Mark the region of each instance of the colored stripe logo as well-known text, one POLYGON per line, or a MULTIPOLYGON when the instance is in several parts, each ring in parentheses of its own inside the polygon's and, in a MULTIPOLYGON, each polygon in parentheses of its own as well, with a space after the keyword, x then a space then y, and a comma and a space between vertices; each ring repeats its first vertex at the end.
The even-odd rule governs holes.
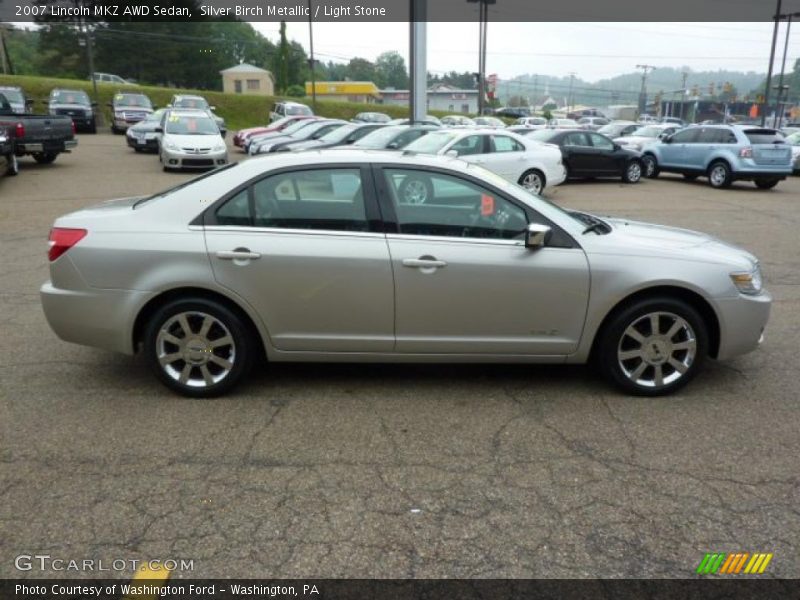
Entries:
POLYGON ((745 552, 738 553, 706 553, 696 570, 696 574, 763 574, 773 557, 773 553, 756 553, 752 554, 745 552))

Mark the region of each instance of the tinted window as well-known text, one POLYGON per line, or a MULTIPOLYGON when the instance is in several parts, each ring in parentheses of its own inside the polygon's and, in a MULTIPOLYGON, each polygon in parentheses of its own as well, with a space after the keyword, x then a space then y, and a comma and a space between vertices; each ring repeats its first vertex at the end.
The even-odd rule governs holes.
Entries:
POLYGON ((695 141, 698 135, 699 129, 688 129, 686 130, 680 131, 674 134, 671 139, 673 143, 691 143, 695 141))
POLYGON ((774 130, 764 129, 753 129, 744 131, 746 136, 752 144, 781 144, 785 143, 785 137, 779 132, 774 130))
POLYGON ((246 188, 230 199, 216 211, 216 216, 217 224, 221 225, 242 226, 248 226, 252 224, 251 212, 249 207, 248 192, 246 188))
POLYGON ((601 135, 593 134, 589 134, 593 147, 603 150, 613 150, 614 144, 612 141, 601 135))
POLYGON ((498 136, 491 136, 491 152, 519 152, 524 151, 524 147, 517 141, 507 136, 496 135, 498 136))
POLYGON ((484 153, 483 144, 484 136, 468 136, 454 143, 449 149, 457 151, 459 156, 479 154, 484 153))
POLYGON ((574 132, 565 135, 563 145, 566 147, 584 147, 591 146, 587 138, 586 134, 578 132, 574 132))
POLYGON ((430 172, 399 169, 385 169, 386 184, 397 215, 400 232, 405 234, 470 238, 512 239, 523 236, 527 221, 524 210, 497 194, 463 179, 448 175, 430 172))
POLYGON ((258 227, 269 227, 350 231, 368 231, 368 225, 359 169, 316 169, 273 175, 253 184, 253 224, 258 227))
POLYGON ((721 128, 703 128, 696 139, 697 143, 720 144, 737 142, 735 135, 729 130, 721 128))

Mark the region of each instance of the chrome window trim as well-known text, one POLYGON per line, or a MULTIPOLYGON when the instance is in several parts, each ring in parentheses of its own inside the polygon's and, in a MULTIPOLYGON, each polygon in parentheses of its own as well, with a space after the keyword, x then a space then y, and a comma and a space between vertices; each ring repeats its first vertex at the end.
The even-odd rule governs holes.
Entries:
POLYGON ((338 230, 309 229, 295 228, 256 227, 233 225, 229 226, 221 225, 210 225, 208 226, 190 226, 190 229, 195 228, 206 232, 251 233, 278 234, 297 235, 299 234, 308 235, 360 237, 367 238, 384 238, 386 234, 379 232, 365 232, 338 230))

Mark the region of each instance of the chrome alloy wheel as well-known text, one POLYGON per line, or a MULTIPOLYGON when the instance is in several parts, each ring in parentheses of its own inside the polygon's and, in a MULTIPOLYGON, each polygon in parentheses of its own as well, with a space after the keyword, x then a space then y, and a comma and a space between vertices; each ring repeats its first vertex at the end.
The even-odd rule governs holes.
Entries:
POLYGON ((695 359, 697 351, 697 342, 696 335, 689 323, 678 315, 667 312, 653 312, 639 317, 625 329, 618 344, 617 357, 621 370, 627 378, 638 386, 657 389, 676 382, 689 370, 695 359))
POLYGON ((631 162, 627 169, 627 178, 629 182, 634 183, 638 182, 641 178, 642 174, 642 169, 639 163, 635 162, 631 162))
POLYGON ((234 340, 229 330, 219 319, 202 312, 183 312, 175 315, 165 322, 159 331, 156 340, 156 354, 161 367, 170 378, 183 385, 196 388, 208 387, 220 382, 231 372, 236 358, 236 348, 234 340))
POLYGON ((713 167, 709 175, 710 182, 714 187, 718 187, 722 186, 725 182, 727 178, 727 169, 723 165, 719 164, 713 167))
POLYGON ((534 172, 527 173, 522 179, 520 184, 529 191, 535 194, 540 194, 542 190, 542 180, 540 175, 534 172))
POLYGON ((424 182, 417 179, 412 179, 404 186, 403 195, 403 201, 407 204, 422 204, 427 201, 428 191, 424 182))

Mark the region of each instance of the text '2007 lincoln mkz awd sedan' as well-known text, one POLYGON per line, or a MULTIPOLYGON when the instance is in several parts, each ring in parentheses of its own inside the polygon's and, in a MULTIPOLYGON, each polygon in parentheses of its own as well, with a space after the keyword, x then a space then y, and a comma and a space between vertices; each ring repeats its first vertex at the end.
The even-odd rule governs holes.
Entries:
POLYGON ((160 380, 178 393, 199 397, 219 395, 240 382, 262 353, 271 361, 343 361, 597 363, 612 382, 632 395, 661 395, 678 389, 696 374, 706 358, 727 359, 758 347, 769 316, 771 297, 763 288, 758 260, 746 251, 700 233, 565 210, 488 171, 455 158, 348 150, 272 155, 224 167, 154 196, 114 200, 57 218, 50 235, 50 280, 40 290, 44 311, 52 328, 62 340, 127 353, 142 352, 160 380), (417 185, 432 191, 422 203, 405 202, 404 188, 417 185))

